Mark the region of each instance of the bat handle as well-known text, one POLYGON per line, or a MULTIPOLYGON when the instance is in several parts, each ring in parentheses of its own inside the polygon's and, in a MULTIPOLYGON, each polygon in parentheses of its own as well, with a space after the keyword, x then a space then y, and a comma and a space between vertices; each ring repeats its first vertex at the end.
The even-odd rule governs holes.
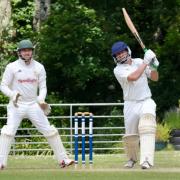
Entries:
POLYGON ((143 48, 144 54, 148 49, 147 48, 143 48))

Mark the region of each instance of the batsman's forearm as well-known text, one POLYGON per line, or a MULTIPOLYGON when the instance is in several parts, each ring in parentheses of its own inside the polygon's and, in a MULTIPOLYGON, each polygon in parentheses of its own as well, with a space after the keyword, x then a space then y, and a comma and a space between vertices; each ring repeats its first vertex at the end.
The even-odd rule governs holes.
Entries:
POLYGON ((143 73, 147 66, 147 64, 143 63, 144 64, 140 65, 138 69, 129 75, 127 79, 129 80, 127 81, 136 81, 138 78, 139 80, 139 78, 143 73))
POLYGON ((154 70, 155 71, 151 71, 151 77, 150 77, 152 81, 158 81, 159 79, 159 75, 158 71, 154 70))

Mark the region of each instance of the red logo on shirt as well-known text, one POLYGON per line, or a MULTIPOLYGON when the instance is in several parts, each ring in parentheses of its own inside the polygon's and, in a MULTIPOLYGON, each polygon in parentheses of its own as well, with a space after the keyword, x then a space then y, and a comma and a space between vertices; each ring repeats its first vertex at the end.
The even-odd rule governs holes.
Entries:
POLYGON ((21 83, 32 83, 30 84, 37 82, 37 80, 35 79, 19 79, 18 82, 21 83))

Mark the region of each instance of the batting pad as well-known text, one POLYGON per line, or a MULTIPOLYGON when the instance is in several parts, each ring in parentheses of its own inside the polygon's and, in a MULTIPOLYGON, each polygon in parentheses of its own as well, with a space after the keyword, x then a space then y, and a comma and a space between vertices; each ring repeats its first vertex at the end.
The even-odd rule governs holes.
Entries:
POLYGON ((62 143, 61 139, 57 130, 57 129, 54 128, 54 134, 50 134, 52 135, 47 137, 46 135, 46 137, 48 142, 51 147, 58 162, 59 163, 63 160, 67 158, 68 158, 64 147, 62 143))
POLYGON ((0 139, 0 164, 6 166, 7 164, 8 155, 10 151, 11 146, 14 136, 10 136, 5 134, 1 134, 0 139))
POLYGON ((154 116, 151 114, 144 114, 140 119, 138 129, 139 127, 140 143, 140 166, 144 161, 148 161, 151 166, 155 165, 154 164, 154 160, 155 142, 156 124, 155 116, 154 116))
POLYGON ((127 135, 123 136, 124 146, 125 147, 125 151, 129 160, 137 161, 138 157, 139 145, 139 136, 135 134, 133 135, 127 135))

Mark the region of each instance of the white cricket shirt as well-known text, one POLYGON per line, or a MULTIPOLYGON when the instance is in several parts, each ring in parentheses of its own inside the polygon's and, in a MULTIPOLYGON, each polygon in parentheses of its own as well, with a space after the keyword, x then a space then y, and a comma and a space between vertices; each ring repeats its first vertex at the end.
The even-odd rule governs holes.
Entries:
POLYGON ((7 96, 8 96, 11 100, 15 92, 17 92, 21 95, 18 100, 18 103, 26 104, 33 103, 39 101, 44 101, 46 96, 47 91, 46 82, 46 73, 43 65, 38 62, 34 60, 32 60, 30 64, 26 65, 24 61, 21 59, 19 59, 14 62, 8 64, 3 75, 1 85, 1 91, 7 96), (39 97, 38 95, 39 92, 39 97))
POLYGON ((139 58, 134 58, 136 59, 132 59, 132 63, 131 65, 127 64, 117 64, 117 65, 114 69, 114 74, 116 78, 120 84, 123 90, 123 95, 124 101, 137 101, 146 99, 151 97, 151 93, 150 89, 148 85, 148 81, 147 77, 150 77, 150 71, 149 67, 147 67, 143 74, 142 74, 138 80, 134 81, 128 81, 127 78, 130 74, 136 70, 143 62, 143 60, 139 58))

